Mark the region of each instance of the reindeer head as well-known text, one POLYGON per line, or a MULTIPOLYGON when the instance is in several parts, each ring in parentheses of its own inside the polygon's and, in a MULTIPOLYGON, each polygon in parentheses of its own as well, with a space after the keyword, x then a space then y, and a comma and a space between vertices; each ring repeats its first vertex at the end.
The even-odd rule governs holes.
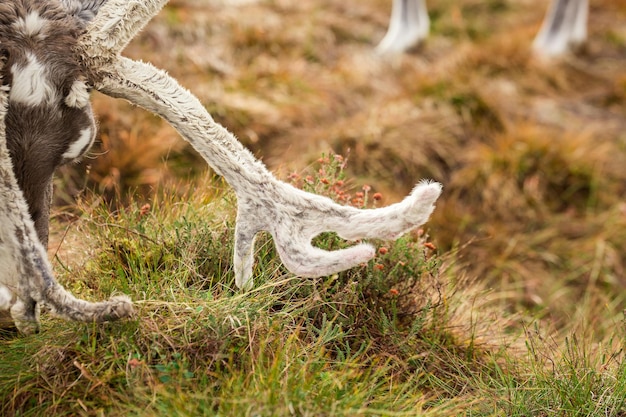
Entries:
POLYGON ((52 177, 56 168, 83 155, 93 143, 96 128, 89 101, 89 93, 85 77, 79 65, 79 58, 74 52, 77 39, 84 29, 90 14, 80 8, 80 2, 49 0, 15 0, 0 3, 0 50, 6 59, 2 75, 3 83, 10 87, 8 112, 6 116, 7 145, 10 153, 16 178, 28 204, 30 214, 41 242, 47 245, 49 212, 52 187, 52 177))

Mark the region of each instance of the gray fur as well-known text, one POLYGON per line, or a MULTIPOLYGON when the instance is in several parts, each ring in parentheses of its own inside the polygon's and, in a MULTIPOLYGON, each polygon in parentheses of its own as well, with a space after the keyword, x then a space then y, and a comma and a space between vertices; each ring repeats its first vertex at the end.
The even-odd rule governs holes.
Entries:
POLYGON ((393 0, 391 16, 387 33, 377 46, 377 51, 383 53, 399 53, 404 52, 418 45, 427 38, 430 30, 430 21, 425 0, 393 0))
MULTIPOLYGON (((3 309, 8 309, 18 330, 27 334, 38 330, 40 305, 45 303, 56 314, 67 319, 89 322, 111 320, 130 316, 132 312, 132 305, 129 299, 123 296, 113 297, 109 302, 91 303, 77 299, 70 294, 54 279, 45 249, 37 237, 34 226, 27 209, 27 204, 15 178, 6 140, 5 120, 8 109, 8 96, 9 88, 5 87, 0 88, 0 268, 0 288, 4 294, 10 294, 10 298, 4 300, 3 309)), ((5 64, 1 62, 0 69, 5 64)))
POLYGON ((61 4, 65 9, 69 15, 76 17, 86 24, 91 21, 95 17, 97 13, 100 8, 107 0, 61 0, 61 4))
POLYGON ((577 48, 586 41, 587 35, 588 0, 553 0, 540 30, 533 44, 534 51, 543 56, 557 56, 562 55, 577 48))

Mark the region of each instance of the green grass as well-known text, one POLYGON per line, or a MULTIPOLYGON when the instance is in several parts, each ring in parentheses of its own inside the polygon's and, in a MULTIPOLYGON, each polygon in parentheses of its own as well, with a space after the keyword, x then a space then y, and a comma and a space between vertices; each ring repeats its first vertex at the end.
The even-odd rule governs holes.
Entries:
MULTIPOLYGON (((230 264, 235 208, 233 195, 219 183, 208 179, 184 196, 162 191, 147 205, 142 201, 112 213, 107 205, 83 203, 80 218, 70 225, 55 261, 60 281, 79 296, 98 300, 121 291, 136 300, 137 317, 119 323, 89 324, 63 322, 44 314, 41 334, 25 337, 4 333, 0 340, 0 414, 4 416, 75 415, 207 416, 220 415, 446 416, 455 415, 527 416, 532 415, 623 416, 626 411, 626 366, 623 359, 624 325, 613 310, 610 336, 602 338, 589 328, 574 325, 566 331, 552 331, 532 314, 506 313, 507 294, 487 289, 466 277, 454 253, 438 254, 421 230, 393 242, 374 242, 382 248, 374 261, 340 274, 318 279, 302 279, 286 273, 276 255, 270 237, 262 236, 257 246, 254 289, 244 294, 235 289, 230 264), (82 256, 75 256, 72 234, 81 232, 82 256)), ((335 158, 323 158, 316 175, 303 175, 306 188, 338 198, 348 193, 355 195, 335 158), (337 182, 344 188, 344 193, 337 193, 337 182)), ((335 248, 345 244, 331 234, 317 238, 319 247, 335 248)))

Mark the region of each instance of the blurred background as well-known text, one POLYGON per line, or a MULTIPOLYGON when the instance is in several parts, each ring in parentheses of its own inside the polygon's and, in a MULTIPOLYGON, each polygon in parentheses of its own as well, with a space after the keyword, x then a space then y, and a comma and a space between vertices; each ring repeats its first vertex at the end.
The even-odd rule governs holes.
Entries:
MULTIPOLYGON (((434 179, 445 186, 432 220, 424 227, 440 253, 449 253, 468 275, 513 295, 503 301, 505 310, 535 309, 558 325, 569 316, 577 302, 589 294, 612 305, 625 305, 626 270, 626 0, 590 0, 589 40, 581 51, 551 63, 532 57, 531 44, 546 12, 546 0, 429 0, 431 27, 430 39, 410 53, 394 56, 378 56, 373 49, 386 32, 392 0, 261 0, 257 1, 173 0, 128 47, 126 54, 163 68, 199 97, 213 117, 231 131, 284 181, 294 172, 304 175, 323 154, 340 154, 347 158, 347 174, 356 189, 365 185, 382 194, 382 204, 390 204, 404 197, 420 179, 434 179)), ((209 174, 206 164, 163 120, 130 105, 95 93, 93 102, 100 129, 98 144, 81 164, 63 167, 56 178, 56 217, 70 213, 76 200, 95 194, 115 209, 136 200, 149 201, 156 189, 182 190, 209 174)))

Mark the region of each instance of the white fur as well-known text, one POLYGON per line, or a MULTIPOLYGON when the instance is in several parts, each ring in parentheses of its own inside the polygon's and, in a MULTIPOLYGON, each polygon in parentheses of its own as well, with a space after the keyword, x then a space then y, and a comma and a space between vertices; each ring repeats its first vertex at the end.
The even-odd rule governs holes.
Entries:
MULTIPOLYGON (((363 243, 338 251, 326 251, 312 246, 311 238, 325 231, 335 232, 341 237, 351 240, 366 238, 395 238, 427 221, 441 192, 441 185, 431 182, 422 182, 401 202, 381 209, 363 210, 338 204, 327 198, 302 191, 276 179, 232 134, 213 120, 199 100, 165 73, 149 65, 118 56, 120 51, 163 6, 166 0, 92 0, 94 12, 103 2, 102 7, 76 46, 82 64, 93 78, 87 81, 106 94, 128 100, 162 116, 179 131, 218 173, 224 176, 234 189, 238 200, 234 258, 236 283, 241 289, 252 286, 253 248, 256 234, 265 229, 273 236, 282 261, 294 273, 305 276, 321 276, 351 268, 372 258, 375 253, 374 247, 363 243)), ((11 296, 10 312, 19 330, 29 332, 38 329, 39 304, 47 304, 58 314, 68 319, 84 321, 99 321, 123 318, 132 314, 132 305, 127 297, 114 297, 107 302, 91 303, 75 298, 56 282, 44 248, 39 241, 24 198, 15 178, 6 144, 4 117, 10 100, 35 106, 53 98, 56 93, 47 81, 45 68, 30 53, 27 66, 10 68, 20 87, 11 89, 7 98, 6 89, 0 88, 0 225, 6 236, 0 236, 0 261, 6 264, 0 272, 0 282, 3 300, 11 296)), ((87 128, 64 155, 72 157, 91 139, 93 133, 87 128)), ((77 91, 70 92, 69 104, 81 105, 83 85, 76 85, 77 91)))
MULTIPOLYGON (((17 267, 15 259, 15 255, 11 249, 10 245, 0 245, 0 310, 9 310, 13 302, 14 297, 12 292, 7 285, 8 285, 15 289, 16 281, 18 274, 17 267)), ((8 237, 7 230, 0 230, 0 241, 4 242, 8 237)), ((0 214, 0 222, 5 225, 9 219, 0 214)), ((1 225, 0 229, 4 229, 1 225)))
POLYGON ((65 104, 70 107, 81 109, 86 107, 89 103, 90 95, 86 83, 82 80, 75 80, 72 85, 69 93, 65 99, 65 104))
POLYGON ((562 0, 554 0, 552 3, 540 30, 533 43, 533 50, 541 56, 548 57, 555 57, 563 55, 585 42, 587 37, 588 0, 578 0, 566 2, 562 0), (565 18, 560 22, 556 15, 561 15, 565 18))
MULTIPOLYGON (((41 303, 48 305, 54 313, 67 319, 89 322, 111 320, 127 317, 133 313, 132 304, 126 296, 112 297, 108 302, 92 303, 75 298, 69 293, 55 280, 45 249, 39 240, 23 194, 17 183, 7 145, 5 118, 9 107, 9 86, 3 86, 0 79, 0 293, 2 309, 8 309, 17 329, 26 334, 37 331, 39 327, 39 313, 41 303)), ((0 58, 0 70, 4 63, 0 58)))
POLYGON ((48 22, 47 20, 42 18, 36 11, 33 11, 24 18, 18 19, 18 21, 14 23, 14 27, 17 31, 22 33, 27 36, 34 37, 39 35, 39 39, 44 39, 43 29, 45 28, 48 22))
POLYGON ((63 154, 63 158, 67 160, 73 160, 77 158, 82 155, 83 151, 93 142, 94 138, 94 133, 90 128, 82 129, 78 139, 70 145, 67 151, 63 154))
POLYGON ((428 37, 430 26, 430 22, 426 5, 425 0, 393 0, 392 11, 391 17, 387 33, 376 48, 379 53, 400 53, 408 50, 416 46, 428 37))
POLYGON ((9 100, 13 102, 33 106, 44 104, 53 101, 57 94, 53 86, 48 80, 46 68, 40 63, 32 53, 28 52, 26 55, 28 63, 23 67, 16 64, 12 66, 11 71, 13 75, 13 81, 9 96, 9 100))

